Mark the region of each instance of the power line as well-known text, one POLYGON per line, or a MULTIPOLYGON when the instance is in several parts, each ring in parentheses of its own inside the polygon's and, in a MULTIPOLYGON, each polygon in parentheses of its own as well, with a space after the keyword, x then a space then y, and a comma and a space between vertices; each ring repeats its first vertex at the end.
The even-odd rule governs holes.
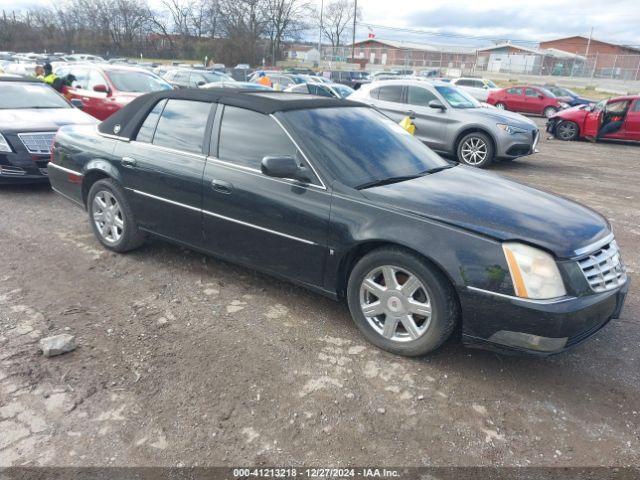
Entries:
MULTIPOLYGON (((426 36, 449 38, 456 38, 470 40, 490 42, 506 41, 505 36, 485 36, 436 31, 409 28, 407 27, 398 27, 375 24, 362 22, 358 22, 358 26, 374 29, 379 29, 399 32, 404 33, 418 34, 426 36)), ((509 42, 513 44, 534 45, 545 42, 547 40, 532 40, 508 38, 509 42)), ((605 43, 611 43, 625 47, 638 48, 640 45, 614 43, 601 40, 592 39, 593 42, 601 41, 605 43)), ((579 47, 584 46, 584 44, 579 42, 568 42, 564 44, 579 47)), ((569 38, 572 36, 582 36, 580 35, 571 35, 563 38, 569 38)))

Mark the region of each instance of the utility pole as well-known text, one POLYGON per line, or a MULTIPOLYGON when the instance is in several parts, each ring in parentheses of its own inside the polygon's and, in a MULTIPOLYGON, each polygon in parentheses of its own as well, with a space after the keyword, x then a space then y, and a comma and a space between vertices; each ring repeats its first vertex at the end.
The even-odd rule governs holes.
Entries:
POLYGON ((352 63, 355 59, 355 41, 356 31, 357 9, 357 0, 354 0, 354 7, 353 22, 352 43, 352 63))
POLYGON ((322 60, 322 44, 323 22, 323 8, 324 0, 321 0, 320 15, 320 25, 319 32, 318 49, 320 57, 320 63, 322 60))

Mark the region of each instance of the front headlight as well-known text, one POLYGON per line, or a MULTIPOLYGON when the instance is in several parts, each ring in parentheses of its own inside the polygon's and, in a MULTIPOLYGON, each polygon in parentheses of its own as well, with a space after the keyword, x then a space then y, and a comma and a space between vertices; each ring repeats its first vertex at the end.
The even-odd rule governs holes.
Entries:
POLYGON ((524 244, 513 242, 503 243, 503 248, 517 297, 536 299, 547 299, 559 297, 566 295, 566 291, 561 276, 554 258, 549 254, 539 249, 524 244))
POLYGON ((511 125, 505 124, 497 124, 497 127, 501 129, 510 134, 527 133, 525 129, 511 125))
POLYGON ((12 153, 12 150, 10 146, 2 134, 0 134, 0 152, 12 153))
POLYGON ((559 102, 559 106, 564 109, 571 107, 570 106, 570 105, 564 102, 559 102))

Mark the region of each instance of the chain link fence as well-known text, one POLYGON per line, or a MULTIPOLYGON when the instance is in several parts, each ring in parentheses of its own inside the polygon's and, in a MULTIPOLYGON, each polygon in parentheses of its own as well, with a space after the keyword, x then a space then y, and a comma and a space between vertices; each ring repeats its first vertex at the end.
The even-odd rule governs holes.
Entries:
POLYGON ((376 48, 356 46, 355 51, 350 47, 323 47, 321 55, 321 68, 357 68, 369 71, 392 70, 411 70, 416 72, 433 71, 435 75, 459 74, 463 75, 492 73, 601 79, 611 79, 627 81, 640 81, 640 55, 591 54, 587 55, 576 55, 555 51, 540 50, 540 52, 503 53, 492 51, 477 51, 471 48, 455 46, 449 47, 435 47, 422 49, 400 48, 376 48))

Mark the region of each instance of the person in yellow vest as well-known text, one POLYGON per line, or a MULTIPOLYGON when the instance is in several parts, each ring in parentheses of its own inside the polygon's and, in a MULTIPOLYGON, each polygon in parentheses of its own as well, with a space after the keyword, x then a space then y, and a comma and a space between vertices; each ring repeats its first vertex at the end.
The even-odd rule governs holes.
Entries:
POLYGON ((58 77, 53 73, 51 64, 46 62, 43 68, 44 72, 44 76, 43 81, 48 84, 54 87, 54 83, 58 77))

